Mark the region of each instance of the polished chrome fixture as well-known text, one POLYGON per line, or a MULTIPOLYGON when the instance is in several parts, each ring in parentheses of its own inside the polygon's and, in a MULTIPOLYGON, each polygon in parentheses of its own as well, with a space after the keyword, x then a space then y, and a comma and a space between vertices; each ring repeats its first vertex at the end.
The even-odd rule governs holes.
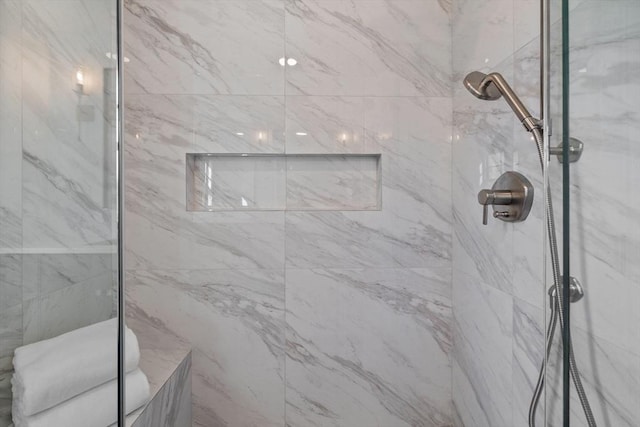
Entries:
MULTIPOLYGON (((579 140, 570 136, 568 149, 569 155, 569 162, 572 163, 577 162, 580 158, 582 154, 584 148, 584 144, 579 140)), ((563 161, 563 142, 556 147, 550 147, 549 151, 551 155, 555 155, 560 163, 564 162, 563 161)))
MULTIPOLYGON (((535 416, 544 385, 547 362, 552 346, 556 326, 558 321, 563 332, 565 327, 562 289, 563 279, 560 273, 560 265, 551 191, 547 184, 545 199, 545 217, 551 256, 553 279, 552 291, 550 291, 551 317, 549 321, 546 337, 545 354, 529 409, 529 427, 535 427, 535 416)), ((531 133, 535 141, 543 174, 545 170, 545 155, 542 125, 539 119, 533 118, 503 77, 497 73, 486 74, 476 71, 468 74, 464 80, 464 86, 476 97, 483 100, 496 100, 503 96, 527 131, 531 133)), ((596 423, 580 377, 573 350, 571 339, 568 339, 568 346, 569 370, 589 427, 596 427, 596 423)), ((571 283, 580 285, 574 277, 569 279, 569 287, 571 292, 571 283)))
POLYGON ((485 74, 479 71, 475 71, 468 74, 464 79, 464 85, 473 95, 482 100, 496 100, 503 96, 527 131, 531 132, 534 128, 539 128, 540 124, 538 119, 533 118, 527 109, 517 96, 501 74, 497 73, 485 74))
POLYGON ((527 217, 529 213, 533 202, 534 192, 533 186, 527 178, 518 172, 508 171, 501 175, 496 181, 490 190, 485 188, 478 193, 478 201, 483 207, 483 224, 487 226, 488 208, 489 204, 493 206, 493 217, 506 222, 517 222, 524 221, 527 217))
MULTIPOLYGON (((569 299, 571 303, 575 303, 584 297, 584 291, 582 286, 576 277, 570 276, 569 279, 569 295, 570 295, 569 299)), ((548 293, 552 301, 555 299, 557 290, 553 285, 549 288, 548 293)), ((551 308, 553 311, 553 306, 551 308)))

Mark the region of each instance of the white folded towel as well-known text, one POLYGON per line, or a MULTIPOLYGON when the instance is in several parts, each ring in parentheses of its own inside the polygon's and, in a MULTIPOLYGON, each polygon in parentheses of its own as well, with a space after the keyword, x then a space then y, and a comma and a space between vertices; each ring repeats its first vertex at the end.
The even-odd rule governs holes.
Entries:
MULTIPOLYGON (((45 410, 97 386, 117 378, 117 319, 114 318, 63 334, 57 337, 20 347, 15 350, 13 365, 15 371, 12 378, 13 410, 25 416, 31 415, 45 410)), ((137 337, 130 329, 126 327, 125 340, 125 368, 128 373, 138 367, 140 353, 137 337)))
MULTIPOLYGON (((113 380, 105 384, 85 392, 54 407, 31 416, 25 417, 18 414, 13 414, 14 427, 105 427, 109 426, 117 421, 117 380, 113 380)), ((146 404, 149 398, 150 390, 147 378, 141 370, 137 369, 126 376, 126 386, 125 390, 126 402, 125 406, 127 414, 146 404)))

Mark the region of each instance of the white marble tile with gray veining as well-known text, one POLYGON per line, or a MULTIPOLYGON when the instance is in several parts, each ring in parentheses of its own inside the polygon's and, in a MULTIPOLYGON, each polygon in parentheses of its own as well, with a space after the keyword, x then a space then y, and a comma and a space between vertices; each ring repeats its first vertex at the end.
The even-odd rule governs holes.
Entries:
POLYGON ((194 425, 243 425, 282 426, 284 422, 284 277, 282 271, 255 270, 185 270, 181 271, 143 271, 129 272, 127 294, 130 314, 150 319, 155 329, 163 329, 182 338, 193 346, 194 425))
MULTIPOLYGON (((127 96, 126 106, 128 119, 127 134, 143 141, 152 148, 160 145, 166 149, 173 147, 177 150, 187 148, 195 153, 284 153, 284 98, 275 96, 222 96, 200 95, 140 95, 132 94, 127 96)), ((150 151, 149 158, 155 152, 150 151)))
POLYGON ((45 2, 36 0, 24 2, 23 49, 22 63, 24 83, 22 94, 23 147, 22 160, 23 198, 22 204, 23 224, 23 242, 26 247, 76 247, 108 244, 113 236, 111 211, 114 203, 106 196, 107 180, 113 176, 105 171, 109 156, 116 151, 113 142, 105 139, 104 90, 111 82, 103 71, 116 65, 104 53, 111 51, 112 35, 108 28, 112 22, 112 7, 105 2, 90 5, 80 1, 45 2), (79 69, 85 74, 83 94, 78 93, 75 78, 79 69), (88 35, 79 38, 78 33, 88 35))
POLYGON ((107 275, 114 271, 115 260, 116 254, 109 253, 105 254, 26 254, 22 256, 23 280, 22 292, 25 299, 42 296, 93 278, 107 275))
MULTIPOLYGON (((203 108, 194 116, 187 110, 169 119, 173 111, 180 112, 180 107, 189 97, 144 96, 130 97, 130 108, 135 112, 127 136, 125 168, 128 244, 127 248, 128 268, 173 268, 180 269, 197 268, 282 268, 284 245, 284 215, 280 212, 253 213, 231 212, 223 213, 187 212, 186 181, 186 154, 192 152, 213 152, 220 145, 217 138, 210 142, 203 137, 196 141, 194 134, 201 136, 213 129, 214 121, 203 121, 198 118, 207 111, 203 108), (155 101, 164 108, 157 108, 161 113, 144 114, 155 111, 152 106, 155 101)), ((225 134, 228 124, 222 120, 218 128, 219 135, 225 134)), ((248 126, 252 126, 252 114, 239 118, 248 126)), ((271 101, 267 101, 267 111, 271 112, 271 101)), ((232 106, 236 97, 227 97, 232 106)), ((249 101, 245 98, 240 105, 248 105, 249 101)), ((271 119, 263 118, 269 123, 276 129, 271 119)), ((252 148, 248 145, 241 145, 241 149, 252 148)), ((229 144, 225 150, 234 150, 229 144)))
POLYGON ((23 255, 17 254, 2 254, 0 257, 0 309, 14 306, 22 303, 23 285, 23 268, 22 263, 23 255))
POLYGON ((11 383, 10 383, 13 372, 12 362, 14 349, 23 344, 23 340, 22 303, 11 307, 3 307, 0 311, 0 426, 9 426, 11 421, 11 410, 12 400, 11 383))
POLYGON ((22 77, 21 56, 22 52, 21 33, 22 10, 20 2, 3 0, 0 3, 0 73, 2 77, 0 81, 0 92, 2 96, 0 100, 0 148, 0 248, 19 248, 22 243, 22 221, 21 217, 22 201, 21 183, 22 175, 21 163, 22 153, 22 134, 20 101, 22 85, 22 77))
MULTIPOLYGON (((619 347, 616 343, 591 336, 578 327, 572 329, 573 348, 584 386, 595 418, 599 425, 630 427, 635 426, 640 416, 640 408, 637 403, 640 392, 640 377, 637 373, 640 365, 640 357, 619 347)), ((556 356, 560 355, 558 343, 556 339, 556 350, 554 350, 548 378, 553 380, 547 385, 548 400, 548 418, 553 425, 562 418, 562 399, 559 393, 562 389, 562 359, 556 356)), ((570 403, 571 411, 571 425, 581 427, 587 426, 577 395, 572 390, 570 403)))
MULTIPOLYGON (((163 211, 141 201, 134 203, 128 203, 127 226, 127 269, 142 269, 167 267, 187 269, 264 268, 282 268, 284 252, 284 216, 282 212, 262 212, 258 213, 230 212, 222 213, 194 212, 187 216, 169 211, 163 211)), ((179 205, 166 207, 176 212, 179 208, 185 210, 184 202, 179 205)), ((144 195, 133 191, 128 191, 131 196, 144 195)), ((161 200, 153 200, 152 203, 159 204, 161 200)))
POLYGON ((571 12, 572 36, 571 67, 577 71, 571 80, 571 135, 585 142, 585 152, 579 163, 572 167, 571 179, 572 187, 572 242, 578 250, 574 251, 574 261, 579 271, 586 273, 592 261, 608 271, 608 276, 615 276, 619 272, 635 282, 640 278, 640 267, 637 261, 640 253, 640 199, 637 195, 636 183, 639 175, 636 164, 640 156, 637 140, 640 129, 638 113, 640 109, 640 83, 637 57, 640 52, 640 5, 635 2, 621 1, 612 5, 604 2, 585 2, 571 12), (591 23, 597 20, 599 24, 596 28, 591 23))
POLYGON ((107 273, 45 295, 25 300, 23 312, 23 333, 24 343, 27 344, 57 336, 62 334, 112 317, 114 312, 113 302, 113 274, 107 273))
POLYGON ((502 291, 482 283, 478 278, 453 270, 453 300, 454 311, 453 334, 453 357, 455 362, 453 369, 453 394, 455 404, 465 424, 476 426, 512 426, 513 396, 512 369, 513 337, 513 298, 502 291))
POLYGON ((439 2, 402 1, 318 0, 287 0, 286 5, 286 34, 287 56, 296 60, 297 64, 287 69, 287 94, 328 95, 443 96, 448 96, 450 91, 450 59, 451 33, 447 9, 439 2))
POLYGON ((284 89, 284 67, 279 64, 279 59, 284 57, 284 5, 281 1, 267 0, 215 1, 183 0, 179 2, 170 2, 155 0, 127 0, 125 19, 126 55, 130 59, 126 71, 126 87, 128 93, 237 94, 272 95, 282 94, 284 89))
POLYGON ((358 210, 381 210, 381 194, 380 159, 378 155, 351 156, 347 155, 321 156, 289 156, 286 161, 286 204, 287 210, 331 210, 335 211, 358 210))
POLYGON ((282 156, 253 156, 244 154, 227 156, 221 155, 189 155, 187 159, 187 209, 193 211, 231 211, 254 210, 285 210, 287 206, 287 160, 282 156))
MULTIPOLYGON (((446 112, 450 101, 444 98, 377 98, 366 100, 365 117, 365 136, 368 145, 381 154, 381 212, 365 212, 287 213, 287 265, 297 268, 345 268, 365 266, 400 267, 444 266, 449 262, 451 246, 450 180, 448 176, 451 152, 450 133, 450 121, 446 112)), ((322 115, 317 115, 311 126, 320 126, 322 115)), ((325 133, 333 132, 331 124, 327 124, 325 133)))
MULTIPOLYGON (((150 318, 133 303, 127 300, 126 315, 126 324, 136 335, 140 351, 140 358, 139 367, 146 375, 149 381, 151 401, 145 406, 128 415, 126 423, 127 427, 134 425, 142 427, 154 425, 167 426, 174 425, 184 427, 191 425, 191 348, 189 344, 166 329, 161 319, 150 318)), ((125 345, 129 345, 128 340, 125 345)))
POLYGON ((453 256, 454 268, 478 277, 484 282, 499 289, 511 291, 512 286, 513 258, 513 225, 491 218, 486 226, 482 224, 482 206, 478 203, 477 194, 482 188, 491 188, 501 174, 513 168, 513 128, 515 121, 509 107, 503 103, 490 103, 476 99, 461 86, 455 90, 454 101, 454 122, 452 176, 453 187, 452 196, 454 201, 453 208, 454 223, 453 256))
POLYGON ((365 107, 366 99, 358 97, 302 96, 286 96, 286 153, 368 153, 377 152, 377 145, 371 146, 365 136, 365 107))
MULTIPOLYGON (((528 426, 528 413, 531 400, 538 378, 544 356, 545 330, 544 326, 545 316, 542 308, 528 303, 517 298, 513 298, 513 358, 512 362, 513 376, 513 426, 528 426)), ((545 409, 545 400, 542 396, 537 409, 536 421, 538 425, 544 425, 545 409)))
POLYGON ((287 344, 286 385, 287 425, 330 426, 368 425, 373 426, 405 425, 442 426, 450 424, 450 396, 449 353, 451 345, 450 327, 451 313, 448 269, 420 270, 293 270, 287 270, 286 298, 287 344))
POLYGON ((514 0, 490 0, 482 2, 471 0, 454 0, 452 8, 452 31, 453 43, 452 47, 453 77, 454 85, 459 84, 467 73, 476 70, 484 72, 494 71, 499 64, 513 54, 514 40, 514 0))

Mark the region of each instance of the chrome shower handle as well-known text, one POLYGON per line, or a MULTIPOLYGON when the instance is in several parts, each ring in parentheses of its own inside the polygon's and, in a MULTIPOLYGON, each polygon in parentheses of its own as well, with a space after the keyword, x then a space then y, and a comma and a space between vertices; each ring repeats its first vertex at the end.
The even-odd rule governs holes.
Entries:
MULTIPOLYGON (((478 194, 478 201, 483 207, 483 224, 487 226, 488 220, 488 209, 489 205, 510 205, 513 201, 513 193, 509 190, 496 190, 482 189, 478 194)), ((499 212, 494 212, 494 217, 498 217, 499 212)))
POLYGON ((515 222, 524 221, 527 217, 530 211, 533 201, 534 192, 533 187, 526 177, 517 172, 509 171, 500 176, 496 181, 491 189, 482 189, 478 194, 478 201, 483 207, 483 224, 487 226, 488 220, 488 206, 494 206, 493 217, 506 222, 515 222), (496 211, 496 206, 505 206, 505 208, 496 211))

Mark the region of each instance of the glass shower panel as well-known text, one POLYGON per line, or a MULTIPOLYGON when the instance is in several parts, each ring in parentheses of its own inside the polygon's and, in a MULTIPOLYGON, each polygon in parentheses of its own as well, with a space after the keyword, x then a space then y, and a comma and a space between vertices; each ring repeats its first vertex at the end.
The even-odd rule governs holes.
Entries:
MULTIPOLYGON (((640 4, 636 1, 606 1, 584 0, 568 3, 568 39, 553 44, 557 52, 563 52, 569 66, 568 73, 563 80, 565 87, 564 98, 560 85, 552 89, 551 104, 552 116, 568 116, 568 130, 555 122, 551 145, 572 137, 575 147, 580 140, 584 145, 584 152, 577 162, 567 164, 563 173, 561 164, 551 159, 548 177, 552 183, 554 198, 563 209, 556 212, 556 218, 568 220, 569 227, 563 228, 563 237, 569 244, 563 248, 568 265, 563 268, 582 285, 585 297, 571 305, 570 316, 573 351, 589 403, 597 426, 637 426, 640 418, 640 286, 640 194, 637 188, 640 176, 637 166, 640 155, 640 146, 637 142, 640 131, 640 4), (562 195, 561 182, 565 183, 566 191, 562 195)), ((560 352, 559 343, 551 357, 558 362, 548 375, 552 387, 547 388, 549 405, 558 407, 564 397, 570 403, 570 426, 588 426, 585 413, 573 383, 568 394, 562 391, 560 380, 563 362, 569 354, 560 352)), ((547 415, 548 425, 563 425, 559 412, 551 410, 547 415)), ((560 64, 563 58, 556 53, 552 58, 552 64, 560 64)))
MULTIPOLYGON (((547 155, 545 158, 544 187, 552 204, 545 207, 545 214, 552 219, 555 229, 555 233, 546 232, 544 250, 544 309, 546 358, 544 387, 544 411, 539 411, 536 417, 536 425, 555 426, 563 426, 564 407, 563 394, 565 383, 563 359, 562 321, 565 317, 559 315, 556 299, 550 293, 557 294, 556 279, 561 284, 564 265, 562 256, 563 242, 562 200, 563 183, 562 179, 563 165, 560 157, 547 155), (552 249, 554 242, 557 247, 555 256, 552 249)), ((545 148, 548 152, 551 146, 557 149, 562 146, 563 136, 563 26, 563 0, 545 0, 546 12, 544 18, 546 40, 543 49, 543 89, 545 132, 545 148)))
MULTIPOLYGON (((568 81, 570 106, 569 116, 571 135, 585 143, 584 153, 580 161, 570 164, 570 254, 572 275, 580 279, 585 291, 585 299, 574 305, 571 318, 576 359, 582 366, 584 381, 598 425, 637 426, 640 418, 640 290, 640 194, 637 187, 640 176, 637 165, 640 158, 640 78, 640 2, 633 1, 583 1, 569 12, 570 31, 569 44, 570 76, 568 81)), ((575 425, 584 425, 584 417, 577 417, 575 425)), ((581 405, 573 404, 576 413, 581 405)))
MULTIPOLYGON (((116 110, 116 0, 0 0, 0 427, 8 426, 11 421, 11 384, 13 355, 16 348, 60 335, 117 316, 117 249, 116 110)), ((113 359, 117 357, 117 344, 114 334, 113 359)))

